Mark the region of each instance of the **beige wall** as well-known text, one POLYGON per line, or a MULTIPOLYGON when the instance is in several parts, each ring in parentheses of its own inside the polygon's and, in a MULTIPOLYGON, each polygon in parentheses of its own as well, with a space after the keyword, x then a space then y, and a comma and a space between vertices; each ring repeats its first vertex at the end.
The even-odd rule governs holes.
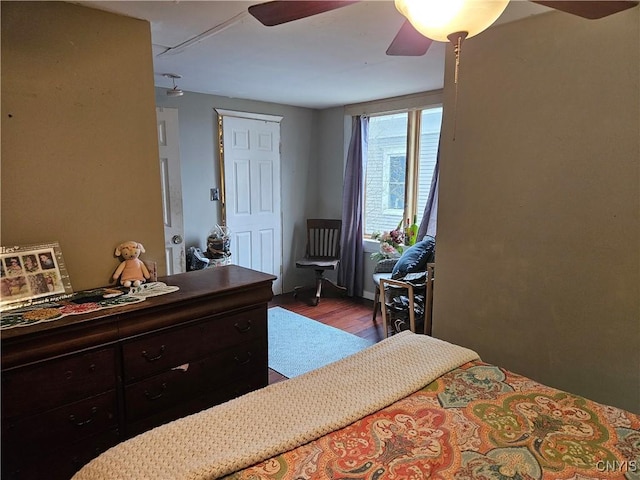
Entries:
POLYGON ((457 112, 453 112, 452 51, 448 52, 445 119, 443 135, 438 236, 438 276, 434 310, 434 336, 477 349, 482 358, 545 383, 640 413, 640 195, 639 8, 593 22, 555 12, 493 29, 463 43, 457 112), (456 140, 452 141, 453 123, 457 113, 456 140))
POLYGON ((143 243, 147 251, 141 258, 156 261, 162 274, 165 270, 157 143, 155 129, 154 89, 150 28, 148 23, 66 3, 50 2, 2 2, 2 98, 2 245, 27 244, 56 240, 60 242, 74 290, 106 285, 119 262, 112 254, 121 241, 132 239, 143 243))

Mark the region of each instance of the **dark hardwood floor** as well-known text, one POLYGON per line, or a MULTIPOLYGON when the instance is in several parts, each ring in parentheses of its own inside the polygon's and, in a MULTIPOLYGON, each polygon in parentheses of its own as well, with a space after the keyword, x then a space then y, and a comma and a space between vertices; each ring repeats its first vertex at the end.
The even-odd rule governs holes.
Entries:
MULTIPOLYGON (((382 340, 382 320, 379 312, 376 318, 376 323, 372 322, 373 302, 365 299, 333 296, 322 297, 317 307, 310 304, 310 293, 303 292, 295 299, 292 293, 275 296, 269 303, 269 307, 278 306, 329 325, 346 331, 375 342, 382 340)), ((269 376, 269 383, 274 383, 287 378, 270 369, 269 376)))

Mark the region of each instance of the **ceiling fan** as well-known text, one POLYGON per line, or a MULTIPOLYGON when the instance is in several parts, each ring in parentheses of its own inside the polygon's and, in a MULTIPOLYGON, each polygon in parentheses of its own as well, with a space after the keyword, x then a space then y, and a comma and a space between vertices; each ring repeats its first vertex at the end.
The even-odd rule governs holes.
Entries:
MULTIPOLYGON (((276 0, 250 6, 248 12, 265 26, 273 26, 301 19, 350 5, 358 2, 358 0, 301 1, 281 0, 276 0)), ((598 19, 637 6, 640 1, 594 0, 547 0, 543 1, 529 0, 534 3, 589 19, 598 19)), ((420 56, 425 54, 433 40, 425 36, 417 30, 410 21, 406 19, 387 50, 387 55, 404 56, 420 56)), ((396 0, 396 6, 405 2, 396 0)))

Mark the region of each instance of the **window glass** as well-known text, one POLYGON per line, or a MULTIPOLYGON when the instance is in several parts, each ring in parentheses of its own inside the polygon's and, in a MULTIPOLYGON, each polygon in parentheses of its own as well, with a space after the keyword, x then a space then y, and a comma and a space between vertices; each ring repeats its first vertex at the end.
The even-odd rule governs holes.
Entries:
POLYGON ((406 214, 412 221, 414 214, 419 224, 429 195, 437 154, 442 116, 442 107, 437 107, 418 112, 421 122, 417 153, 417 158, 408 159, 413 164, 415 173, 418 177, 418 187, 414 198, 408 198, 405 206, 406 186, 413 184, 413 178, 407 178, 407 157, 408 132, 414 131, 414 128, 408 128, 412 118, 418 118, 418 115, 410 115, 406 112, 370 117, 369 122, 368 153, 365 175, 365 192, 364 221, 365 235, 369 236, 374 233, 393 230, 403 223, 406 214))
POLYGON ((365 210, 364 214, 365 232, 369 234, 394 229, 403 218, 405 183, 406 177, 407 124, 408 114, 404 113, 371 117, 369 121, 368 154, 366 167, 365 196, 365 210))
POLYGON ((421 118, 421 124, 418 173, 419 179, 418 184, 417 203, 415 212, 417 216, 417 223, 420 223, 429 196, 437 155, 442 117, 442 107, 422 111, 421 118))
POLYGON ((389 190, 387 198, 386 210, 394 210, 397 212, 387 212, 398 214, 397 210, 403 211, 404 205, 404 199, 406 168, 406 157, 403 155, 393 155, 389 157, 388 166, 384 165, 388 168, 388 179, 389 190))

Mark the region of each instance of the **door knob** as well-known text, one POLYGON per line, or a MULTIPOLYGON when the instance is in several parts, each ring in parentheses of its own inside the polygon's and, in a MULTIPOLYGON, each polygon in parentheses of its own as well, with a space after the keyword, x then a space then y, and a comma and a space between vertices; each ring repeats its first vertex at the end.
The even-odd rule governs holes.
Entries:
POLYGON ((182 236, 178 235, 174 235, 171 240, 173 244, 175 244, 177 245, 182 243, 183 241, 183 240, 182 236))

